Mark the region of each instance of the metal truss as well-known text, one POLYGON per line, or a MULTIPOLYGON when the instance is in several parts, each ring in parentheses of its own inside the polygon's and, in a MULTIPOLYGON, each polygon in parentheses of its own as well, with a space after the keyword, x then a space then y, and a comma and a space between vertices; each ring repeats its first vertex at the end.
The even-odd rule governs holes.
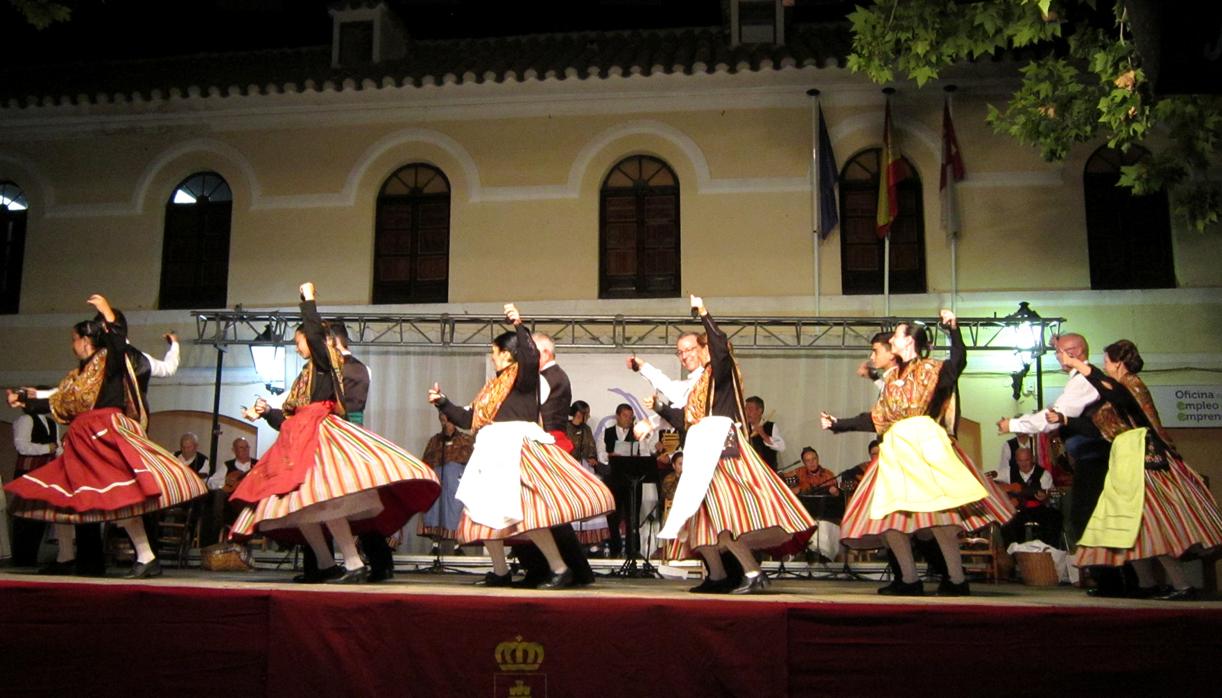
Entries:
MULTIPOLYGON (((728 334, 738 352, 858 352, 868 348, 875 333, 891 331, 901 318, 835 317, 717 317, 718 325, 728 334)), ((485 350, 495 336, 511 328, 502 316, 342 313, 325 315, 330 319, 345 322, 353 345, 450 350, 485 350)), ((532 330, 549 334, 560 348, 587 351, 669 351, 681 333, 702 331, 700 323, 691 317, 617 316, 554 316, 525 318, 532 330)), ((195 344, 220 347, 232 345, 275 345, 291 343, 294 328, 302 319, 298 312, 236 310, 192 311, 196 324, 195 344)), ((968 350, 1044 352, 1065 319, 1029 317, 958 318, 968 350), (1029 324, 1031 337, 1038 337, 1037 347, 1018 346, 1018 328, 1029 324)), ((945 335, 935 332, 936 346, 945 347, 945 335)), ((937 324, 937 318, 917 318, 932 326, 937 324)))

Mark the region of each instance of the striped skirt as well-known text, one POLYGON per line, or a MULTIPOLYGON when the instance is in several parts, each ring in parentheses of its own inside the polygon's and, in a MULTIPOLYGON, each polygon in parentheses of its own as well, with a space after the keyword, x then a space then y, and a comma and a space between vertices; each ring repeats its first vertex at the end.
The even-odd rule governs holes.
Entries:
POLYGON ((440 484, 434 470, 390 441, 359 426, 343 420, 314 403, 283 422, 281 437, 242 481, 230 499, 246 504, 231 529, 231 538, 240 540, 262 532, 284 542, 299 542, 297 526, 346 518, 355 534, 372 533, 388 536, 401 529, 414 514, 427 510, 440 493, 440 484), (285 467, 300 471, 300 484, 286 491, 267 491, 286 480, 282 473, 264 471, 265 464, 285 463, 285 467), (302 452, 299 446, 310 443, 310 451, 302 452), (294 451, 290 454, 277 451, 277 447, 294 451))
POLYGON ((554 444, 547 444, 524 438, 521 450, 520 468, 522 521, 506 528, 496 529, 473 522, 465 508, 458 523, 457 538, 463 544, 491 540, 506 540, 532 531, 591 518, 615 509, 615 501, 607 487, 593 475, 582 468, 566 451, 554 444))
POLYGON ((995 522, 1003 525, 1014 516, 1014 508, 1008 496, 990 478, 985 478, 957 444, 952 444, 959 461, 985 489, 987 494, 983 499, 947 510, 927 512, 896 511, 877 519, 870 518, 871 501, 879 469, 878 457, 868 464, 861 480, 847 506, 841 525, 842 543, 851 548, 882 548, 881 534, 890 530, 910 534, 923 529, 945 526, 955 526, 967 531, 974 531, 995 522))
POLYGON ((1080 567, 1099 565, 1120 566, 1127 562, 1165 555, 1177 558, 1188 552, 1211 552, 1222 546, 1222 521, 1216 501, 1198 474, 1177 458, 1168 455, 1169 470, 1144 470, 1144 497, 1141 523, 1134 545, 1126 549, 1084 546, 1079 545, 1073 559, 1073 565, 1080 567))
POLYGON ((715 469, 703 501, 696 513, 690 517, 684 527, 685 533, 669 543, 668 559, 693 558, 697 549, 717 545, 720 534, 725 530, 737 541, 752 549, 771 548, 782 545, 796 537, 801 537, 803 546, 817 525, 794 494, 739 433, 739 455, 721 459, 715 469))
POLYGON ((149 439, 141 426, 116 408, 102 408, 83 413, 72 421, 63 440, 63 455, 4 486, 15 498, 11 513, 20 517, 55 523, 78 524, 120 520, 177 505, 205 494, 208 488, 198 475, 167 451, 149 439))

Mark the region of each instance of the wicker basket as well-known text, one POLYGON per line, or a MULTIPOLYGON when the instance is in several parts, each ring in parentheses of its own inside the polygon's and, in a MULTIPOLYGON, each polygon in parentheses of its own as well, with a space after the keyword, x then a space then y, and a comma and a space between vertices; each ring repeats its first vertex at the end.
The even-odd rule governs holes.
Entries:
POLYGON ((253 569, 250 550, 246 546, 233 543, 221 543, 206 547, 201 550, 201 568, 210 571, 247 571, 253 569))
POLYGON ((1057 586, 1060 580, 1051 554, 1044 552, 1017 552, 1015 555, 1020 576, 1024 584, 1032 586, 1057 586))

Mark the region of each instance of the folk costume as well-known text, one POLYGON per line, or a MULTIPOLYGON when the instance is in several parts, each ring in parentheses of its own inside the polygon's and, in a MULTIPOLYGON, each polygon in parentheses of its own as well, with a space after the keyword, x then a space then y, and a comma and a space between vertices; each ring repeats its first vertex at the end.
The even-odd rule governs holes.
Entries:
POLYGON ((726 335, 719 328, 711 315, 704 313, 701 318, 707 334, 710 361, 693 386, 684 404, 684 421, 687 428, 682 476, 659 538, 670 541, 669 559, 685 559, 710 546, 717 546, 723 533, 749 549, 772 548, 801 535, 809 537, 816 525, 795 496, 752 447, 743 424, 745 413, 740 375, 726 335))
MULTIPOLYGON (((1101 495, 1077 547, 1072 563, 1080 567, 1096 565, 1116 566, 1161 558, 1165 566, 1189 552, 1207 554, 1222 546, 1222 521, 1216 501, 1198 474, 1185 464, 1162 425, 1147 387, 1138 376, 1129 373, 1118 381, 1093 368, 1086 378, 1099 393, 1105 403, 1090 417, 1102 435, 1112 443, 1109 466, 1101 495)), ((1140 577, 1144 576, 1140 565, 1134 564, 1140 577)))
POLYGON ((461 477, 474 448, 474 438, 456 429, 452 435, 446 435, 444 430, 431 437, 422 455, 424 462, 434 468, 438 475, 442 485, 441 495, 433 505, 421 518, 417 534, 437 540, 456 540, 462 505, 455 497, 461 477))
POLYGON ((458 539, 464 544, 485 541, 504 541, 525 533, 595 517, 615 508, 611 494, 600 481, 580 467, 556 442, 555 437, 539 426, 539 353, 526 327, 517 325, 515 360, 486 383, 469 407, 463 408, 443 397, 435 404, 455 425, 475 432, 475 446, 456 496, 464 505, 458 528, 458 539))
POLYGON ((836 420, 831 431, 874 431, 882 437, 879 454, 870 462, 846 509, 841 525, 844 545, 853 548, 876 548, 886 544, 899 559, 905 578, 879 590, 885 594, 918 595, 923 593, 913 565, 908 535, 928 530, 938 541, 950 571, 938 592, 945 595, 969 594, 958 552, 957 532, 977 530, 994 522, 1004 525, 1015 513, 1007 495, 978 469, 951 438, 957 422, 956 383, 966 363, 966 351, 958 327, 946 328, 951 341, 949 359, 942 361, 919 356, 887 370, 882 393, 871 411, 850 419, 836 420))
POLYGON ((327 344, 324 328, 313 299, 301 302, 302 328, 311 354, 292 385, 281 409, 270 411, 264 416, 281 435, 234 490, 231 500, 247 505, 234 523, 230 538, 241 540, 260 532, 286 542, 300 542, 299 526, 347 520, 353 534, 372 533, 387 537, 400 529, 415 513, 426 510, 437 497, 441 487, 433 470, 394 443, 341 417, 346 414, 343 397, 343 360, 338 351, 327 344))

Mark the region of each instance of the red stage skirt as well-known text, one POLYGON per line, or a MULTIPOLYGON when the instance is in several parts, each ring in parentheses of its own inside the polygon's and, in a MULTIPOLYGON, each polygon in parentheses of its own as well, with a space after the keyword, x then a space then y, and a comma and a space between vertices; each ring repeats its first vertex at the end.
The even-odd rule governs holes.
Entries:
POLYGON ((338 518, 347 518, 355 534, 372 532, 388 536, 401 529, 414 514, 427 510, 440 493, 440 483, 433 469, 393 443, 360 426, 347 422, 333 414, 334 403, 328 401, 305 405, 283 423, 278 439, 237 487, 230 499, 247 505, 235 522, 230 536, 241 540, 261 532, 288 543, 301 540, 296 525, 338 518))
POLYGON ((183 503, 206 493, 208 489, 200 477, 166 450, 149 440, 142 427, 115 407, 87 411, 72 421, 63 439, 63 455, 6 485, 4 489, 17 497, 11 512, 16 516, 51 522, 73 524, 120 520, 183 503))

